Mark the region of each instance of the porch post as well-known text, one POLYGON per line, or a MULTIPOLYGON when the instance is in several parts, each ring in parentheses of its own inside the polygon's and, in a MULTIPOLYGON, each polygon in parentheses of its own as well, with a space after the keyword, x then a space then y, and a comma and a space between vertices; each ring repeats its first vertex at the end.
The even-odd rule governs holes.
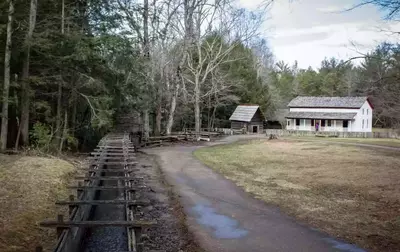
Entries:
POLYGON ((351 128, 351 120, 348 120, 349 124, 348 122, 348 131, 351 132, 352 131, 351 128))
POLYGON ((334 131, 336 131, 336 120, 334 120, 334 131))

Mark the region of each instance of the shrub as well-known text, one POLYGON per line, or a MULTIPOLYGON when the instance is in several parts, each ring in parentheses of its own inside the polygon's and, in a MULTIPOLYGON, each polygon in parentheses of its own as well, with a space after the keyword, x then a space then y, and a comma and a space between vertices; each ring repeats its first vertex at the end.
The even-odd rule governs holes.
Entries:
POLYGON ((42 151, 47 152, 48 152, 50 147, 52 136, 52 134, 49 126, 40 122, 36 122, 33 126, 32 130, 30 132, 31 139, 32 141, 32 145, 42 151))

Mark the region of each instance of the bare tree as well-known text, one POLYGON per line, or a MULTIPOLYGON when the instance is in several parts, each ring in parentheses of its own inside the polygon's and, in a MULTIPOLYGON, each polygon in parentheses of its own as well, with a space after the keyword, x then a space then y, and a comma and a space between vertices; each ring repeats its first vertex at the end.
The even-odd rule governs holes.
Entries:
MULTIPOLYGON (((123 14, 123 18, 126 22, 127 26, 141 45, 145 60, 145 84, 147 92, 142 112, 144 125, 144 134, 146 139, 149 135, 150 128, 149 125, 149 111, 153 106, 154 100, 156 100, 156 126, 155 131, 158 135, 161 131, 162 93, 162 84, 155 86, 155 74, 160 72, 158 66, 165 64, 159 62, 160 54, 153 55, 154 48, 160 45, 164 51, 165 45, 173 17, 177 13, 177 9, 180 4, 180 0, 169 0, 161 1, 153 0, 150 6, 148 0, 143 0, 143 6, 126 0, 116 0, 118 6, 123 14), (152 93, 154 88, 156 90, 155 94, 152 93)), ((158 53, 164 54, 166 52, 158 51, 158 53)))
POLYGON ((198 0, 194 2, 194 37, 192 44, 187 53, 188 60, 184 77, 190 85, 187 89, 191 93, 194 106, 195 130, 198 135, 200 133, 201 121, 200 115, 202 99, 202 90, 205 83, 210 77, 213 72, 220 66, 229 62, 238 60, 238 58, 230 57, 231 53, 238 44, 247 42, 254 36, 255 36, 261 22, 246 22, 246 12, 235 8, 231 1, 214 1, 198 0))
POLYGON ((3 97, 2 112, 1 135, 0 139, 1 143, 1 150, 5 150, 7 146, 8 126, 8 104, 9 98, 10 76, 10 60, 11 56, 12 36, 12 26, 14 10, 14 5, 13 0, 8 0, 9 8, 8 14, 7 31, 7 35, 5 51, 4 68, 4 76, 3 97))
POLYGON ((176 54, 170 54, 179 39, 173 30, 176 29, 176 21, 179 16, 178 10, 182 5, 182 0, 166 0, 161 2, 153 1, 153 11, 151 21, 152 36, 151 37, 151 55, 153 76, 157 73, 159 76, 159 80, 154 82, 156 90, 155 98, 156 117, 155 134, 157 135, 161 134, 162 112, 163 101, 166 100, 170 101, 171 95, 170 79, 172 75, 170 69, 176 67, 176 58, 177 60, 176 54))
POLYGON ((374 5, 387 12, 386 17, 386 19, 397 19, 400 12, 400 1, 398 0, 362 0, 361 2, 346 10, 352 10, 358 8, 362 6, 371 4, 374 5))

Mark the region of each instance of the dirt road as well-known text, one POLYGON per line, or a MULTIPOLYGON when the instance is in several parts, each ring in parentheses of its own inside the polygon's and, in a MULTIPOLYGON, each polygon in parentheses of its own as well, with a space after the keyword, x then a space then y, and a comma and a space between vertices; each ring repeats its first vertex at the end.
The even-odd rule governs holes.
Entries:
MULTIPOLYGON (((283 214, 276 208, 267 205, 263 202, 254 198, 239 188, 235 184, 216 173, 192 156, 192 151, 202 147, 196 146, 172 146, 144 150, 149 154, 156 155, 161 168, 169 183, 173 185, 177 194, 181 196, 181 202, 187 215, 187 220, 189 228, 203 248, 207 251, 269 252, 280 251, 305 251, 309 252, 334 251, 364 252, 364 250, 352 245, 334 239, 318 231, 309 228, 297 223, 292 219, 283 214)), ((249 138, 241 136, 232 136, 212 144, 222 144, 249 138)), ((261 136, 251 136, 256 138, 261 136)))

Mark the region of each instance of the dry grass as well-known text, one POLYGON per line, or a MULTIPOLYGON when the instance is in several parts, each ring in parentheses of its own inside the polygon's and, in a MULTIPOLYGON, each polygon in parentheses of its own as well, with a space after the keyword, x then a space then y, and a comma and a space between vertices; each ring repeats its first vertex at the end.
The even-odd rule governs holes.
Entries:
POLYGON ((357 244, 372 251, 400 251, 400 152, 390 151, 363 149, 351 146, 330 145, 314 142, 302 142, 286 140, 258 140, 247 143, 243 143, 199 149, 195 154, 198 158, 221 173, 258 198, 281 207, 287 213, 312 226, 323 230, 332 235, 357 244))
POLYGON ((5 252, 28 251, 34 251, 35 247, 39 245, 44 246, 45 250, 55 244, 55 230, 44 229, 39 227, 38 223, 46 218, 50 218, 54 219, 59 210, 54 204, 56 198, 65 198, 69 195, 66 186, 66 182, 75 170, 74 166, 68 162, 54 158, 48 158, 25 156, 9 155, 0 155, 0 251, 5 252))
POLYGON ((372 128, 372 131, 375 132, 391 132, 396 131, 396 129, 388 128, 372 128))
POLYGON ((312 141, 329 141, 336 142, 355 143, 359 143, 363 144, 376 145, 392 147, 396 147, 400 148, 400 139, 396 139, 376 138, 330 138, 326 137, 322 138, 312 137, 290 137, 286 139, 292 140, 290 139, 292 139, 312 141))

